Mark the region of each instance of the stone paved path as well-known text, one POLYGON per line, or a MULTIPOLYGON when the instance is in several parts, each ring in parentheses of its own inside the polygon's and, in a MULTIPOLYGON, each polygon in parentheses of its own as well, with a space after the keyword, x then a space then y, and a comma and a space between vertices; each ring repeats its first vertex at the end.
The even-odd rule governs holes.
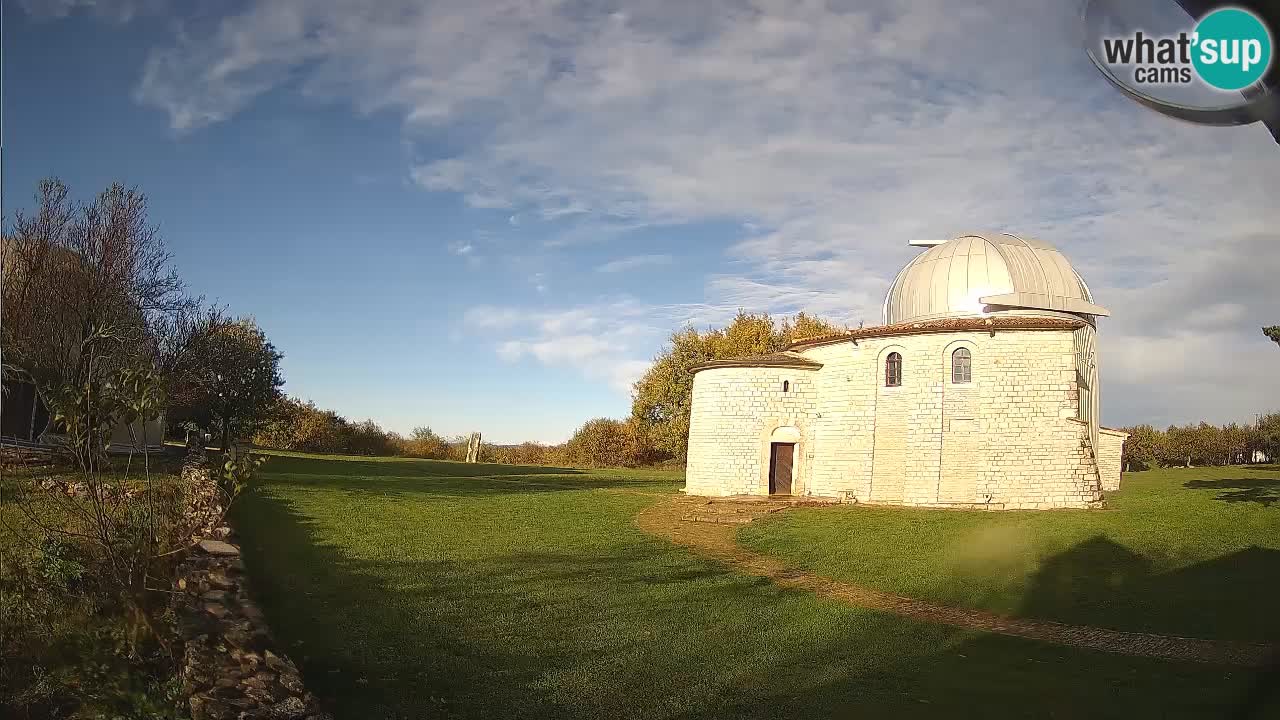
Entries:
MULTIPOLYGON (((1014 618, 979 610, 939 605, 822 577, 788 567, 778 559, 753 552, 737 544, 735 537, 736 523, 698 517, 707 511, 707 500, 681 496, 651 506, 637 515, 635 522, 643 530, 687 547, 745 573, 770 579, 779 586, 810 591, 820 596, 917 620, 1101 651, 1156 658, 1250 666, 1262 665, 1278 651, 1274 647, 1239 642, 1217 641, 1080 626, 1051 621, 1014 618)), ((754 504, 744 504, 743 514, 756 514, 760 508, 754 504)), ((732 510, 722 507, 715 511, 732 515, 732 510)))

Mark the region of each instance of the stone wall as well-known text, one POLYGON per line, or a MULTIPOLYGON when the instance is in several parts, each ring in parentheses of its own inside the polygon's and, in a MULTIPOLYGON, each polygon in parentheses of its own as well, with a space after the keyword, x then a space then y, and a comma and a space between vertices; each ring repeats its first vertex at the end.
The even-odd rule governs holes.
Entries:
POLYGON ((686 470, 686 492, 698 495, 768 494, 769 449, 771 435, 780 428, 796 427, 801 435, 795 450, 793 474, 793 494, 803 494, 812 465, 807 430, 816 405, 814 371, 788 368, 714 368, 697 373, 694 380, 689 449, 686 470))
POLYGON ((994 332, 956 332, 876 338, 811 347, 801 352, 824 367, 812 371, 753 368, 706 369, 695 376, 687 487, 690 494, 767 494, 767 438, 770 426, 784 421, 801 428, 804 463, 795 492, 875 503, 981 507, 994 509, 1084 507, 1101 500, 1092 461, 1084 446, 1085 429, 1075 418, 1078 413, 1073 334, 1068 330, 1007 330, 994 332), (960 346, 971 350, 972 382, 951 383, 951 354, 960 346), (891 351, 903 356, 902 386, 884 387, 884 360, 891 351), (787 398, 778 393, 782 379, 790 378, 801 390, 787 398))
MULTIPOLYGON (((192 720, 331 720, 313 695, 306 690, 297 667, 287 658, 274 652, 272 639, 262 613, 249 596, 239 548, 231 542, 210 538, 200 541, 177 568, 173 598, 183 645, 182 684, 192 720)), ((218 502, 213 480, 201 451, 190 454, 183 468, 183 478, 195 488, 210 488, 207 498, 194 504, 200 508, 213 507, 218 502)), ((229 537, 229 528, 212 528, 210 535, 229 537)))
POLYGON ((287 658, 272 652, 273 643, 260 610, 248 597, 238 547, 222 541, 206 540, 181 564, 176 582, 180 604, 179 623, 184 642, 182 678, 192 720, 320 720, 330 718, 303 685, 298 668, 287 658))
POLYGON ((1128 435, 1119 431, 1103 428, 1099 431, 1098 465, 1102 482, 1102 491, 1119 491, 1121 483, 1122 459, 1123 444, 1128 435))

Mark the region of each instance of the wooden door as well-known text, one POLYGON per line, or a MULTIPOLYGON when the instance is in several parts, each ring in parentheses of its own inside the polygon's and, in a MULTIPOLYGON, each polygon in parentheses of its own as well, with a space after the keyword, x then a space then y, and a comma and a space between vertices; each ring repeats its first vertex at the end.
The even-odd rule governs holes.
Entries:
POLYGON ((788 495, 792 494, 794 453, 795 443, 771 443, 771 450, 769 485, 769 494, 788 495))

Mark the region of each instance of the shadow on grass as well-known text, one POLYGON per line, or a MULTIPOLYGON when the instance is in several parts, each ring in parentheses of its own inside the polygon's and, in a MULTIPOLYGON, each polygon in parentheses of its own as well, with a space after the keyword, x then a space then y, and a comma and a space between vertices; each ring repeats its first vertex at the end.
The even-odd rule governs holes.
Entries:
POLYGON ((303 487, 321 487, 354 496, 463 496, 504 495, 604 489, 651 488, 656 485, 670 485, 669 490, 674 492, 676 485, 649 478, 594 476, 519 475, 511 474, 500 477, 471 476, 463 477, 398 477, 394 476, 360 477, 275 472, 263 474, 265 479, 274 484, 303 487))
POLYGON ((314 486, 358 496, 448 495, 453 496, 503 495, 574 490, 643 488, 676 491, 679 481, 678 477, 632 471, 603 469, 588 471, 566 468, 489 464, 472 464, 426 460, 400 459, 373 461, 279 456, 271 458, 261 472, 267 482, 296 486, 314 486))
POLYGON ((1103 536, 1096 536, 1043 561, 1024 596, 1020 615, 1128 630, 1167 633, 1173 628, 1181 630, 1176 634, 1257 642, 1280 642, 1280 617, 1274 611, 1276 597, 1280 594, 1280 551, 1254 546, 1169 572, 1155 572, 1151 560, 1103 536))
POLYGON ((1280 501, 1280 478, 1267 477, 1263 478, 1239 478, 1208 480, 1194 480, 1184 483, 1183 487, 1189 489, 1211 489, 1222 490, 1214 499, 1230 503, 1247 502, 1260 504, 1268 507, 1280 501))
MULTIPOLYGON (((1151 560, 1103 536, 1096 536, 1044 561, 1025 596, 1020 614, 1031 617, 1050 617, 1064 621, 1129 630, 1161 632, 1171 627, 1198 628, 1185 634, 1198 637, 1228 637, 1255 643, 1280 643, 1280 619, 1274 611, 1275 598, 1280 592, 1280 551, 1254 546, 1167 573, 1153 573, 1151 560)), ((1265 667, 1251 674, 1249 685, 1227 709, 1215 711, 1212 716, 1244 719, 1280 716, 1280 644, 1265 667)))
MULTIPOLYGON (((1202 666, 1146 662, 921 624, 816 600, 806 593, 785 591, 639 535, 624 514, 604 524, 589 546, 559 541, 540 547, 471 557, 454 549, 493 541, 484 534, 435 538, 445 551, 419 546, 397 550, 398 532, 366 517, 367 534, 354 548, 325 541, 319 524, 287 497, 298 489, 283 487, 249 494, 235 513, 253 586, 284 649, 301 664, 308 683, 342 718, 491 717, 807 718, 857 716, 933 717, 961 706, 982 717, 1219 716, 1226 703, 1243 692, 1248 677, 1202 666)), ((538 512, 555 513, 558 507, 549 498, 538 512)))
POLYGON ((468 463, 410 458, 389 458, 378 460, 349 459, 345 457, 312 457, 281 455, 270 456, 269 467, 286 468, 288 472, 330 474, 340 467, 342 473, 374 477, 380 476, 457 477, 523 475, 575 475, 584 473, 582 469, 483 463, 468 463))

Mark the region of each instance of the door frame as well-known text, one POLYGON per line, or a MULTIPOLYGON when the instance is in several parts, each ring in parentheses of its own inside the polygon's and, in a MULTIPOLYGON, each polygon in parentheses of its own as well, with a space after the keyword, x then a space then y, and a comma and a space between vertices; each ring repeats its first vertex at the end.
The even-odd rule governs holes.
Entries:
POLYGON ((796 459, 798 443, 792 442, 770 442, 770 457, 768 475, 768 495, 782 494, 775 490, 775 479, 777 467, 777 457, 779 448, 785 446, 789 448, 791 459, 789 473, 788 491, 785 495, 790 496, 795 494, 796 486, 796 459))
POLYGON ((792 496, 808 495, 808 486, 807 477, 809 460, 806 456, 809 450, 807 424, 804 419, 791 416, 778 416, 765 422, 758 437, 757 452, 757 460, 754 486, 747 491, 751 494, 769 496, 773 443, 794 444, 792 472, 792 496))

